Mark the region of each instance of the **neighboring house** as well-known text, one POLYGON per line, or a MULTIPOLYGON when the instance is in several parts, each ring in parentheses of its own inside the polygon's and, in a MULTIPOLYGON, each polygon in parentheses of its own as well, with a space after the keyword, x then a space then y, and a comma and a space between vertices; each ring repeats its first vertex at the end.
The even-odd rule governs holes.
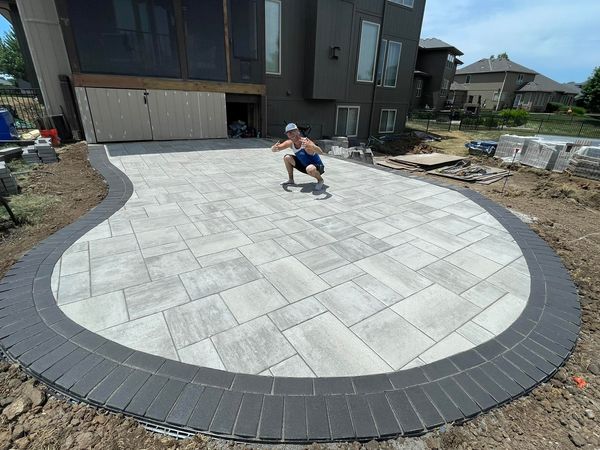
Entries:
POLYGON ((567 105, 574 105, 575 97, 581 92, 576 86, 565 83, 559 83, 541 74, 537 74, 534 79, 517 90, 512 107, 525 109, 534 112, 544 112, 549 102, 555 102, 567 105))
POLYGON ((454 79, 457 66, 463 63, 457 57, 464 55, 461 51, 449 44, 436 38, 420 39, 416 66, 414 73, 413 89, 411 101, 411 109, 423 109, 427 107, 436 110, 444 108, 448 102, 449 89, 454 79))
POLYGON ((454 83, 451 87, 450 101, 454 107, 465 108, 495 109, 499 110, 513 105, 517 91, 527 83, 534 80, 536 72, 526 67, 504 58, 483 59, 458 70, 454 79, 454 83))
POLYGON ((410 101, 412 83, 425 0, 123 0, 111 2, 91 0, 0 0, 0 4, 10 8, 12 21, 22 27, 49 114, 65 113, 72 121, 80 114, 86 140, 91 142, 226 137, 228 123, 241 119, 264 134, 282 136, 283 122, 292 121, 313 126, 312 137, 344 135, 366 138, 370 133, 402 131, 410 101))

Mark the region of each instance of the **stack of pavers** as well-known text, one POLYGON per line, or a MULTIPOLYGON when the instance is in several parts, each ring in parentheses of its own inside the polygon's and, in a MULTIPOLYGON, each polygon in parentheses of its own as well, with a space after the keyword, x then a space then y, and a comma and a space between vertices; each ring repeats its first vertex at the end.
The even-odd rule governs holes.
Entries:
POLYGON ((56 152, 51 144, 51 139, 47 138, 38 138, 34 145, 36 151, 39 157, 45 164, 58 162, 58 158, 56 152))
POLYGON ((596 180, 600 180, 600 146, 583 146, 573 155, 566 170, 573 175, 592 179, 596 180))
POLYGON ((514 158, 518 162, 526 152, 529 143, 536 138, 511 135, 506 135, 502 135, 500 139, 494 156, 497 158, 502 159, 506 161, 510 161, 514 158), (515 156, 515 150, 517 150, 517 154, 515 156))
POLYGON ((4 196, 7 195, 18 194, 18 187, 16 179, 9 169, 4 161, 0 161, 0 195, 4 196))
POLYGON ((38 164, 42 163, 46 164, 58 162, 58 158, 55 150, 51 144, 51 139, 47 138, 38 138, 35 142, 33 146, 27 146, 23 151, 22 156, 25 161, 30 164, 38 164))

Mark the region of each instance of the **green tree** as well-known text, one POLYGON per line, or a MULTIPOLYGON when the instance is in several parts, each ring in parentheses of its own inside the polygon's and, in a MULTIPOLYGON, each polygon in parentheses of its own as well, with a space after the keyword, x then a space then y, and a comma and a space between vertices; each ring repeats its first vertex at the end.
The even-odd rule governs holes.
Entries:
POLYGON ((583 87, 582 91, 583 99, 585 105, 588 110, 592 112, 600 112, 600 67, 596 67, 594 71, 590 77, 586 82, 583 87))
POLYGON ((508 54, 506 52, 502 52, 504 53, 501 53, 497 55, 497 59, 503 59, 510 60, 508 54))
POLYGON ((11 76, 16 79, 26 79, 25 64, 16 36, 13 29, 11 29, 2 37, 0 37, 0 72, 11 76))

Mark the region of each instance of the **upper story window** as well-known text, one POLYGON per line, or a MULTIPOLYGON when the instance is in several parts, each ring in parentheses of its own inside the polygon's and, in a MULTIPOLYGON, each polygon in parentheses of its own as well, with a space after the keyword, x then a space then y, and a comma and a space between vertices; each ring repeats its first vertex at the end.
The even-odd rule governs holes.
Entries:
POLYGON ((471 75, 467 75, 466 77, 465 84, 469 84, 471 81, 471 75))
POLYGON ((281 0, 266 0, 265 5, 265 30, 266 52, 266 73, 281 75, 281 0))
POLYGON ((449 80, 445 79, 442 82, 440 93, 440 97, 445 97, 447 94, 449 86, 449 80))
POLYGON ((68 13, 77 48, 81 71, 85 73, 97 73, 180 78, 181 74, 176 32, 174 7, 172 0, 149 0, 102 2, 94 0, 68 0, 68 13))
POLYGON ((413 8, 414 4, 414 0, 388 0, 392 3, 393 3, 411 8, 413 8))
POLYGON ((377 44, 379 39, 379 24, 363 20, 361 28, 361 35, 358 60, 357 77, 357 81, 366 82, 373 82, 375 73, 375 65, 377 44))
POLYGON ((390 41, 383 39, 380 44, 379 55, 379 60, 377 70, 377 86, 392 87, 396 87, 397 77, 402 45, 400 42, 390 41))
POLYGON ((415 96, 416 98, 420 98, 422 94, 423 80, 419 78, 415 82, 415 96))
POLYGON ((517 79, 517 84, 522 84, 524 81, 524 74, 518 74, 517 79))
POLYGON ((455 60, 455 56, 452 54, 448 54, 446 65, 449 68, 453 68, 454 66, 455 60))

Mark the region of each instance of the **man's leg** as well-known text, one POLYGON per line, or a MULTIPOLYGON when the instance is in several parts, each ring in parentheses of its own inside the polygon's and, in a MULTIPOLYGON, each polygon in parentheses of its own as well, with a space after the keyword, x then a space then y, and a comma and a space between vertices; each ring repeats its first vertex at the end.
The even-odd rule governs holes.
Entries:
POLYGON ((294 182, 293 174, 293 170, 295 166, 295 161, 293 156, 288 154, 284 156, 284 161, 288 174, 288 181, 283 183, 284 184, 293 184, 294 182))
POLYGON ((307 166, 306 170, 307 174, 317 179, 318 183, 323 183, 323 178, 322 178, 320 173, 315 165, 311 164, 312 165, 307 166))

